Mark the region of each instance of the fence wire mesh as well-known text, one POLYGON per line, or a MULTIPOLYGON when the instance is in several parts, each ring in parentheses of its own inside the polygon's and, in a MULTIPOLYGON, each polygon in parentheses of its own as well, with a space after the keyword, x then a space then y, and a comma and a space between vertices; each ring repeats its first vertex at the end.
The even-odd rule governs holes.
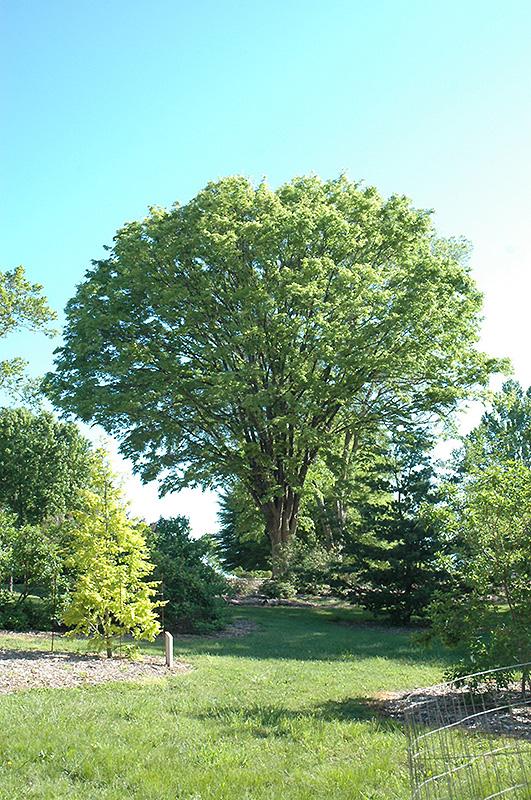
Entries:
POLYGON ((447 683, 414 692, 407 697, 403 712, 408 736, 409 766, 414 800, 492 800, 496 798, 510 798, 514 800, 531 800, 531 696, 509 678, 500 688, 500 677, 530 674, 531 663, 475 674, 447 683))

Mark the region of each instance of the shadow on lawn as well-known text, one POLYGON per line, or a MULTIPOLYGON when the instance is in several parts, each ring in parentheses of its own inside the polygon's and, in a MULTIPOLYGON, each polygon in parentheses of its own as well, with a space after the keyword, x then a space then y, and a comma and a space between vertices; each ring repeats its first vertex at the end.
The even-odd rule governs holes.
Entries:
POLYGON ((253 660, 270 659, 282 659, 300 661, 333 661, 352 662, 375 658, 385 658, 402 665, 438 664, 445 663, 447 656, 440 650, 430 650, 417 643, 414 638, 418 630, 396 629, 378 625, 370 625, 362 621, 345 624, 343 620, 337 620, 332 613, 316 609, 277 608, 254 608, 241 615, 247 619, 252 619, 258 626, 257 630, 241 637, 218 639, 206 637, 196 637, 188 641, 175 640, 175 650, 185 656, 206 654, 217 656, 239 657, 253 660))
POLYGON ((32 661, 53 660, 59 662, 71 662, 75 663, 84 662, 100 657, 93 653, 84 653, 65 651, 35 650, 9 649, 11 650, 0 650, 0 662, 5 661, 10 662, 19 660, 24 661, 32 661))
POLYGON ((329 701, 305 709, 292 709, 276 706, 253 705, 245 707, 237 706, 212 706, 208 711, 191 715, 195 719, 202 721, 213 721, 230 729, 231 734, 237 731, 241 733, 246 732, 260 738, 269 737, 292 737, 297 728, 307 723, 316 722, 339 722, 354 723, 359 722, 372 723, 382 730, 392 732, 402 732, 402 724, 379 714, 372 701, 364 697, 356 697, 338 701, 329 701))

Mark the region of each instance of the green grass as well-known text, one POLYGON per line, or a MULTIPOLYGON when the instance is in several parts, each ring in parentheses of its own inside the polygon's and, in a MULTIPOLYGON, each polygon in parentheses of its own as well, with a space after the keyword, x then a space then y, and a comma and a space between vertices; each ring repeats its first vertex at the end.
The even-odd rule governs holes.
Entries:
MULTIPOLYGON (((236 609, 236 615, 257 621, 259 629, 246 637, 229 639, 188 638, 176 641, 177 656, 193 664, 193 671, 161 682, 141 685, 112 684, 75 689, 36 690, 0 697, 0 798, 71 800, 235 800, 357 798, 379 800, 408 798, 404 733, 398 724, 377 717, 366 700, 378 692, 424 685, 440 680, 444 664, 443 654, 421 651, 407 632, 367 626, 355 611, 338 613, 331 609, 273 608, 236 609)), ((0 647, 48 648, 47 641, 0 636, 0 647)), ((83 650, 84 642, 60 640, 61 649, 83 650)))

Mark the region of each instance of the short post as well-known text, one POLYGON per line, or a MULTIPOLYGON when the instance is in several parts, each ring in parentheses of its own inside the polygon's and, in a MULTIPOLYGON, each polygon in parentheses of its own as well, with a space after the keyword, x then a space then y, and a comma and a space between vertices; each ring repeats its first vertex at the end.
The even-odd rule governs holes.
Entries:
POLYGON ((173 666, 173 636, 169 632, 165 632, 165 662, 167 667, 172 668, 173 666))

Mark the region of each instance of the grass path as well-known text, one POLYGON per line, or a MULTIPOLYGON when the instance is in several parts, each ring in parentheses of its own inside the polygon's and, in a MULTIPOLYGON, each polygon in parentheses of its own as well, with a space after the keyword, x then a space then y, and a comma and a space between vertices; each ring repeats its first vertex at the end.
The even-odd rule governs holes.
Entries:
MULTIPOLYGON (((78 689, 38 690, 0 697, 0 799, 93 800, 310 800, 352 798, 405 800, 409 797, 405 764, 405 740, 401 728, 393 722, 375 718, 365 700, 379 691, 409 688, 439 681, 443 665, 442 655, 422 652, 407 633, 337 622, 333 609, 239 608, 235 613, 258 622, 257 632, 235 639, 192 638, 178 642, 176 655, 193 665, 193 671, 162 682, 142 685, 118 684, 78 689)), ((47 646, 42 639, 24 641, 23 648, 47 646)), ((0 647, 12 646, 14 640, 0 637, 0 647)), ((81 642, 67 642, 68 649, 81 649, 81 642)), ((355 613, 341 612, 342 617, 356 618, 355 613)))

